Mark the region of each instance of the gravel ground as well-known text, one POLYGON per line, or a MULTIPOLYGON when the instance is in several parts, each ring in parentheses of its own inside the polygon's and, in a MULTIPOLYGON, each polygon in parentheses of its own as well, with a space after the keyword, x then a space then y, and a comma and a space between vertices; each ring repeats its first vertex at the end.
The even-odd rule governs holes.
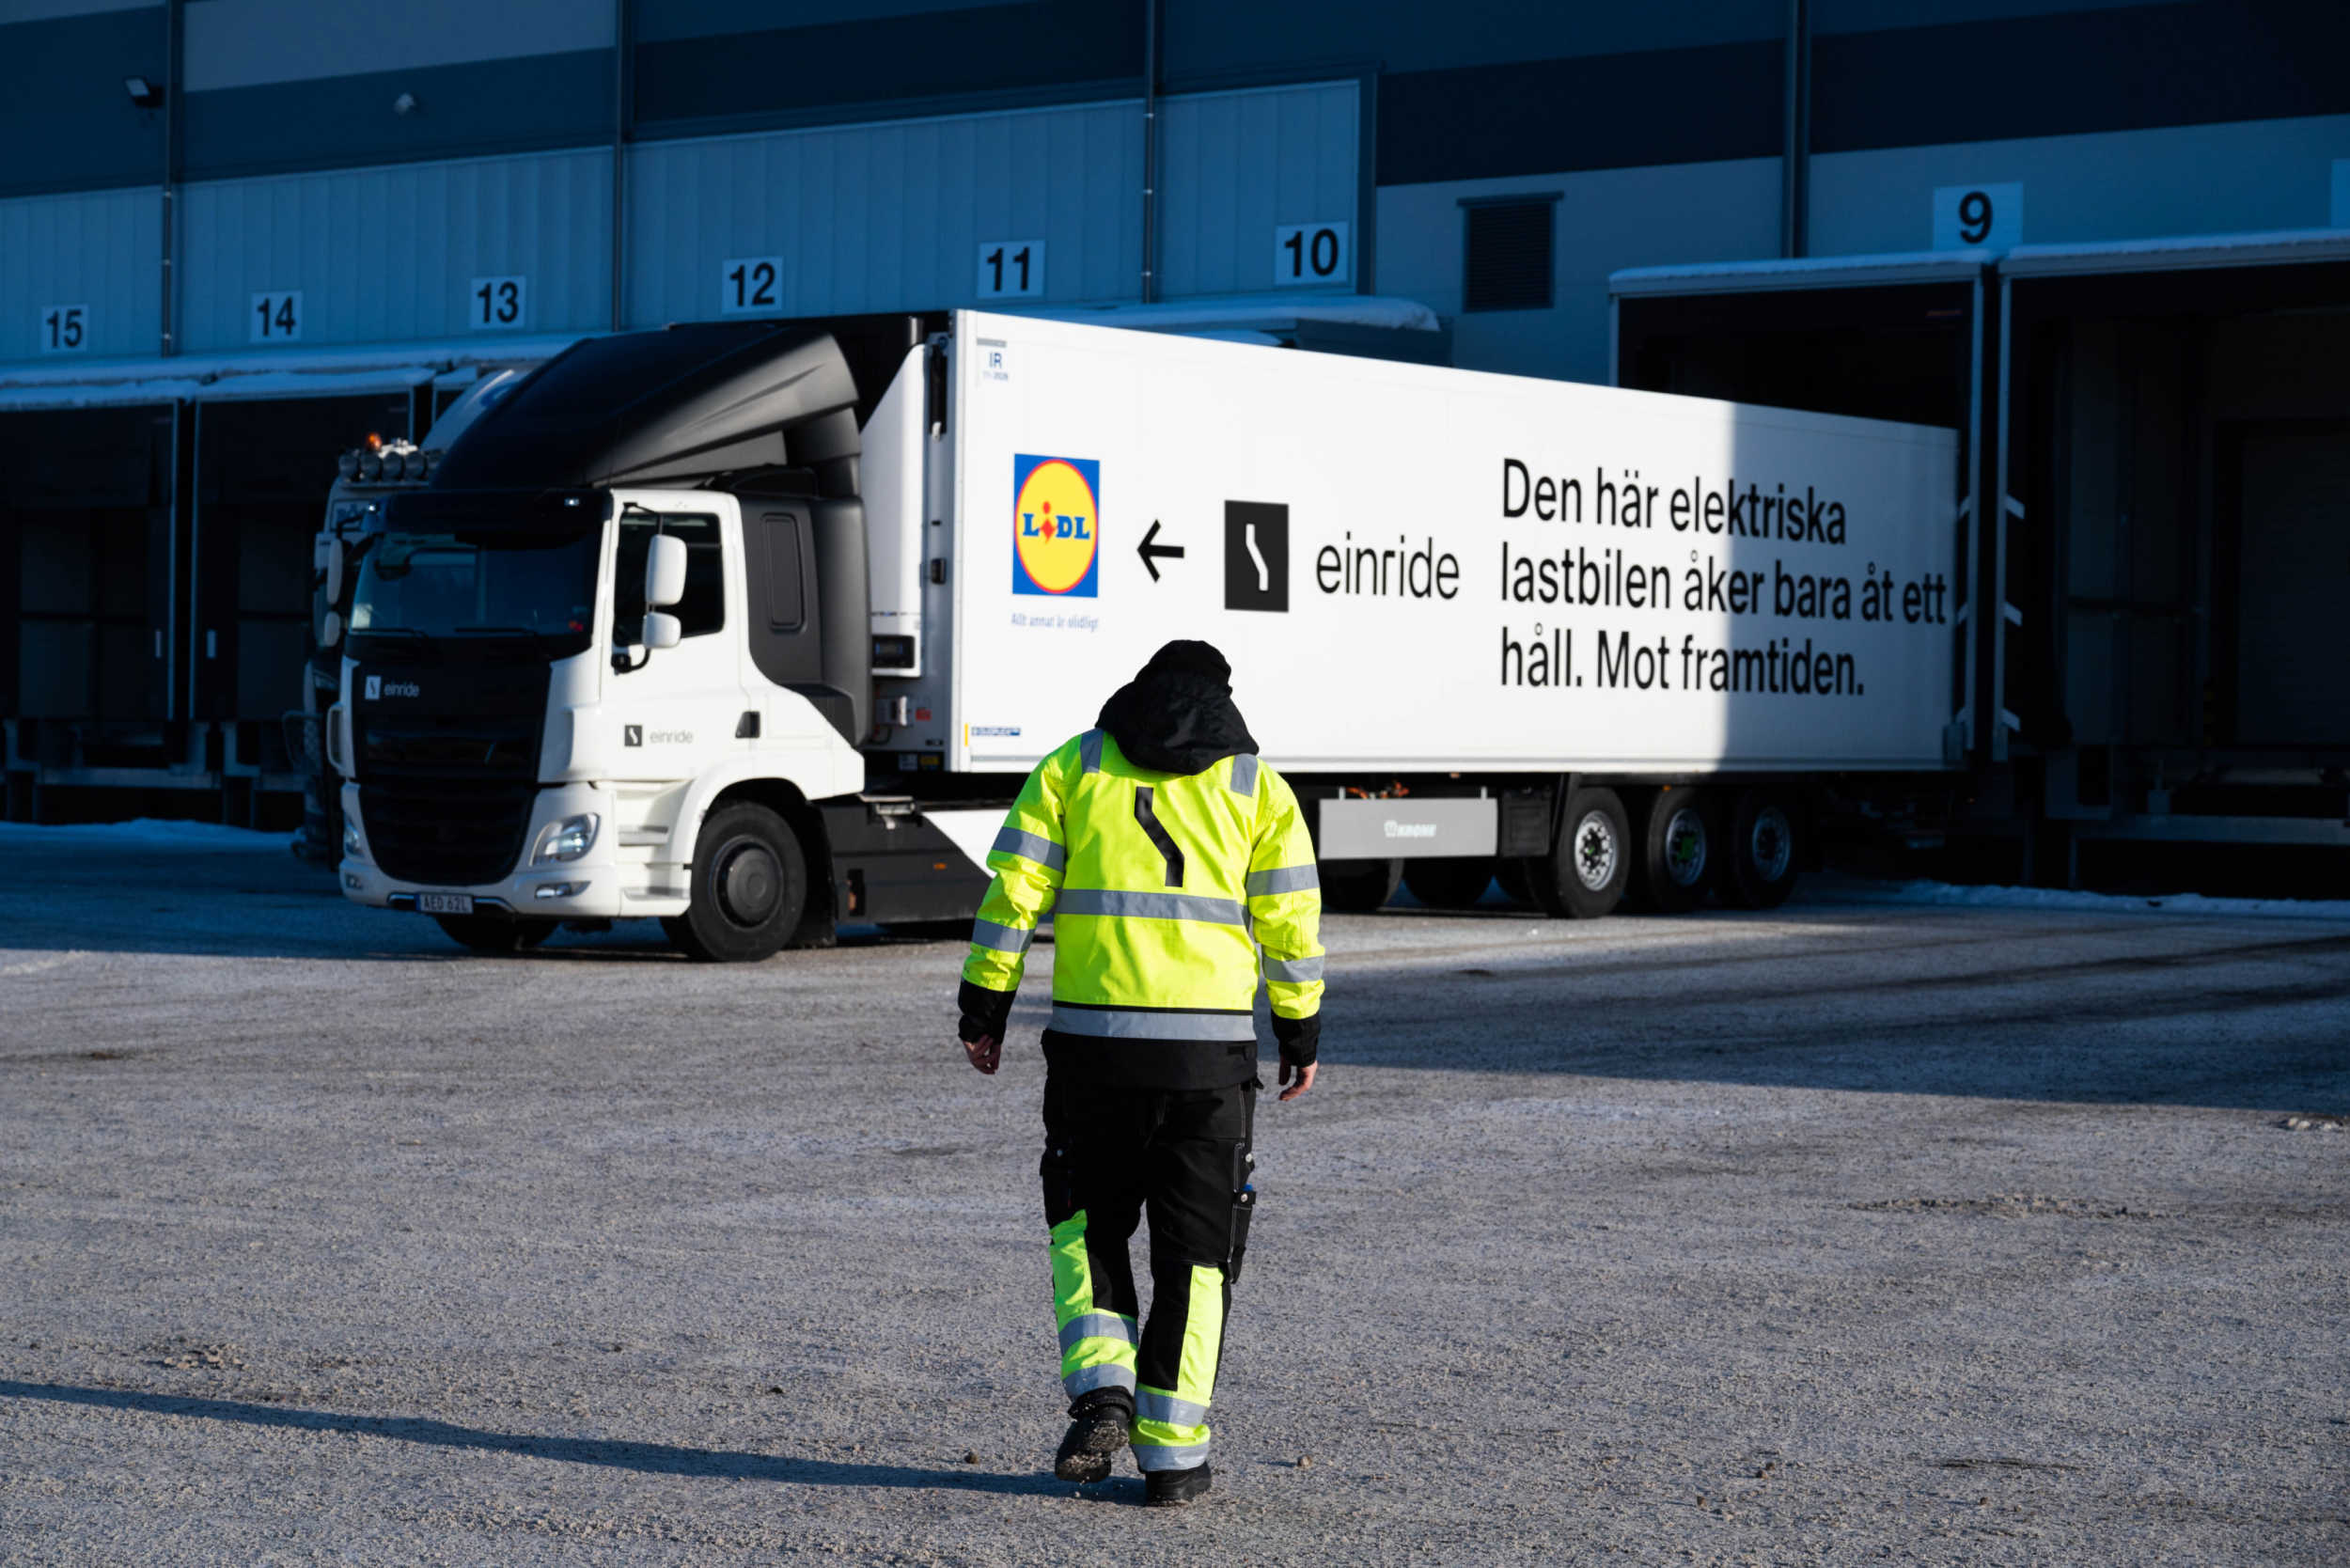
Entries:
POLYGON ((1035 1170, 1042 947, 1002 1075, 971 1074, 949 1040, 957 944, 872 940, 745 969, 689 965, 631 928, 512 960, 462 956, 420 918, 352 909, 274 847, 4 829, 0 975, 0 1560, 9 1563, 1095 1562, 1574 1561, 2339 1564, 2350 1557, 2350 1137, 2323 1118, 2350 1109, 2350 920, 2163 911, 1915 908, 1829 883, 1778 915, 1554 923, 1501 912, 1335 918, 1324 1085, 1260 1120, 1261 1208, 1218 1391, 1216 1492, 1186 1513, 1143 1511, 1133 1473, 1079 1493, 1048 1476, 1061 1423, 1035 1170))

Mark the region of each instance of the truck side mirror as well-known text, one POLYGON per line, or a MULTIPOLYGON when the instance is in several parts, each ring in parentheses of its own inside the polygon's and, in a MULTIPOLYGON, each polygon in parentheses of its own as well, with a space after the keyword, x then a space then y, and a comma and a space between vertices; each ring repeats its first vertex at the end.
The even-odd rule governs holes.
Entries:
POLYGON ((322 552, 324 572, 324 598, 329 605, 337 604, 342 597, 347 557, 346 544, 338 537, 325 540, 322 552))
POLYGON ((343 619, 338 611, 330 609, 323 616, 320 633, 320 644, 321 648, 333 648, 341 642, 344 630, 343 619))
MULTIPOLYGON (((658 609, 676 604, 685 592, 688 552, 682 540, 662 533, 650 541, 646 572, 646 602, 649 609, 658 609)), ((655 644, 648 635, 648 646, 673 646, 669 644, 655 644)))
POLYGON ((682 623, 678 617, 659 610, 649 610, 644 617, 641 634, 644 647, 650 650, 665 650, 676 648, 682 639, 682 623))

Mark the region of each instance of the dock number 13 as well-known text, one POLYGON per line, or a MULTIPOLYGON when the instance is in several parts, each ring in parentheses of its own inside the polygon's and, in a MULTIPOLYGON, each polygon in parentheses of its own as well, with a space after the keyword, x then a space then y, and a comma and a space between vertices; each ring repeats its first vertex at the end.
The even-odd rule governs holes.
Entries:
POLYGON ((471 287, 470 326, 476 330, 492 330, 521 327, 525 324, 527 279, 520 275, 474 277, 471 287))

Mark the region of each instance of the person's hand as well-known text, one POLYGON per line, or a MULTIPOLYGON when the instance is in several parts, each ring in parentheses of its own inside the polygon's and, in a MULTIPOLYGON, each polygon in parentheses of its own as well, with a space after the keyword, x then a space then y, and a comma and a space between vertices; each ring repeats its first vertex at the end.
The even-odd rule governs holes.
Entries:
POLYGON ((1278 1096, 1279 1101, 1287 1102, 1294 1099, 1309 1090, 1315 1080, 1318 1063, 1310 1063, 1295 1066, 1284 1057, 1280 1064, 1278 1082, 1287 1086, 1278 1096), (1292 1084, 1292 1075, 1296 1081, 1292 1084))
POLYGON ((971 1066, 983 1074, 995 1074, 1000 1065, 1002 1043, 997 1037, 982 1035, 979 1040, 962 1042, 971 1066))

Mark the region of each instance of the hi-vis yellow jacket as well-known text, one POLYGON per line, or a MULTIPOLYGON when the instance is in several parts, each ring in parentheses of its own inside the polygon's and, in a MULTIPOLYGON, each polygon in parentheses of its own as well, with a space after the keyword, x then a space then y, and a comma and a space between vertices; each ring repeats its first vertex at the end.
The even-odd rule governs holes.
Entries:
POLYGON ((987 859, 995 877, 977 920, 964 980, 1010 1002, 1041 918, 1054 915, 1053 1031, 1114 1053, 1120 1042, 1252 1043, 1254 996, 1261 971, 1283 1038, 1317 1014, 1324 989, 1318 875, 1313 849, 1295 795, 1278 774, 1252 754, 1232 754, 1190 776, 1154 771, 1130 761, 1107 731, 1092 729, 1064 744, 1030 773, 987 859))

